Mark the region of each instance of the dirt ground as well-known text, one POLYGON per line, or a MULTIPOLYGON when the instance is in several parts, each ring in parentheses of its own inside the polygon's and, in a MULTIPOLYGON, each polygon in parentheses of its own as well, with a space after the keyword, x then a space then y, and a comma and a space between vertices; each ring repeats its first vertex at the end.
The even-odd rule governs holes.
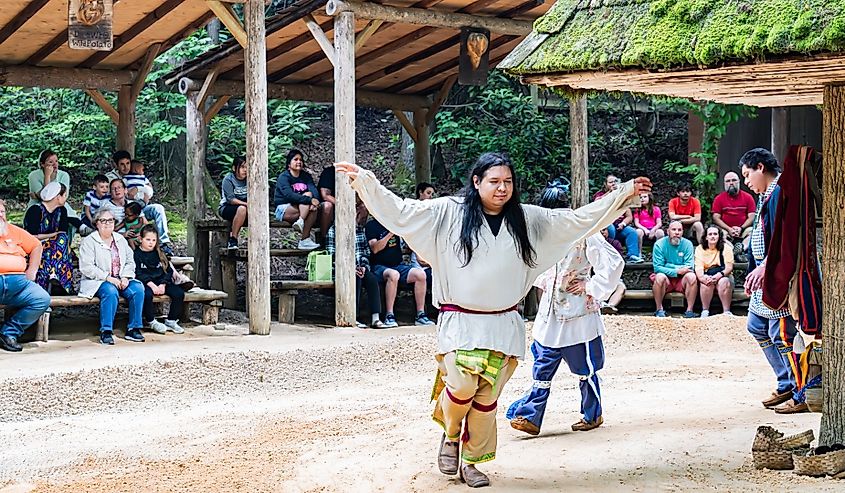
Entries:
MULTIPOLYGON (((432 329, 408 327, 384 331, 276 325, 270 337, 244 336, 245 326, 230 325, 224 330, 196 326, 183 336, 150 334, 144 345, 118 340, 115 347, 102 347, 83 333, 45 344, 28 344, 22 354, 0 354, 0 492, 205 492, 462 491, 467 487, 437 471, 435 458, 440 432, 429 418, 435 336, 432 329)), ((577 379, 563 371, 556 377, 542 435, 533 438, 509 428, 502 410, 530 386, 530 361, 523 362, 500 398, 498 459, 480 467, 491 475, 492 491, 781 491, 798 486, 814 492, 845 491, 845 482, 798 477, 790 472, 756 471, 751 466, 750 447, 757 425, 768 424, 788 433, 818 428, 820 414, 780 416, 763 409, 758 402, 771 391, 775 380, 740 317, 716 316, 705 321, 617 316, 608 318, 607 364, 602 376, 605 425, 588 433, 572 433, 568 426, 578 419, 577 379)))

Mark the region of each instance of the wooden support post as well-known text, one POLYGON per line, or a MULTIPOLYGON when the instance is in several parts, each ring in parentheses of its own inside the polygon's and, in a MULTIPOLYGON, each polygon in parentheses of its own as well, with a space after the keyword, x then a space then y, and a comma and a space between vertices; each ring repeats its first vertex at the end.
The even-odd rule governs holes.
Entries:
POLYGON ((101 92, 95 89, 85 89, 84 91, 112 120, 116 125, 119 124, 119 114, 104 96, 101 92))
POLYGON ((249 168, 248 177, 248 193, 249 199, 248 218, 250 229, 248 239, 248 276, 247 303, 249 314, 249 331, 253 334, 270 335, 271 316, 269 227, 268 154, 267 77, 265 12, 263 0, 247 0, 244 10, 247 38, 245 67, 246 119, 246 155, 249 168))
POLYGON ((585 93, 578 93, 570 98, 570 134, 571 156, 571 200, 573 208, 581 207, 589 202, 589 181, 588 166, 589 154, 588 131, 587 97, 585 93))
MULTIPOLYGON (((355 42, 355 15, 350 12, 343 12, 334 18, 334 37, 336 62, 334 66, 334 88, 335 158, 337 162, 356 163, 355 140, 355 42)), ((345 175, 337 174, 336 179, 337 203, 335 210, 336 246, 335 270, 336 326, 354 327, 356 319, 355 260, 354 254, 355 236, 355 195, 345 175)))
POLYGON ((225 246, 229 235, 227 231, 214 231, 212 234, 210 253, 211 260, 210 265, 210 276, 209 285, 212 290, 223 290, 220 248, 225 246))
POLYGON ((841 227, 845 219, 845 212, 836 199, 845 193, 845 175, 840 170, 845 159, 845 85, 829 85, 824 87, 823 122, 823 181, 822 185, 823 209, 823 236, 824 254, 821 258, 823 305, 823 359, 822 368, 823 390, 823 408, 819 444, 826 445, 845 442, 845 228, 841 227))
POLYGON ((399 110, 393 110, 394 114, 402 126, 414 142, 418 141, 417 140, 417 134, 414 125, 408 118, 403 111, 399 110))
POLYGON ((777 157, 778 162, 782 164, 787 152, 789 144, 789 124, 788 109, 784 107, 771 108, 771 152, 777 157))
POLYGON ((416 137, 414 146, 415 174, 416 183, 426 182, 430 182, 431 177, 430 141, 429 136, 428 113, 428 109, 419 109, 413 112, 414 128, 416 133, 416 137))
POLYGON ((287 290, 280 293, 278 297, 278 320, 280 323, 293 324, 295 320, 295 309, 296 299, 298 292, 297 290, 287 290))
POLYGON ((208 98, 211 88, 216 81, 219 75, 220 70, 218 66, 215 66, 207 75, 202 87, 199 92, 198 107, 204 110, 206 106, 206 102, 208 98))
POLYGON ((197 222, 205 217, 206 209, 204 194, 204 179, 207 137, 207 128, 203 116, 203 110, 199 105, 199 93, 195 91, 186 93, 186 135, 187 215, 187 249, 195 259, 194 281, 202 288, 208 288, 209 232, 197 230, 197 222))
POLYGON ((335 64, 335 50, 330 41, 312 14, 308 14, 303 17, 303 21, 322 50, 334 67, 335 64))
POLYGON ((207 126, 210 122, 216 116, 226 103, 230 100, 231 96, 227 95, 221 95, 216 100, 204 115, 204 120, 207 126))
POLYGON ((36 329, 36 333, 35 340, 42 342, 48 342, 49 336, 49 328, 51 313, 52 309, 47 309, 39 318, 37 322, 36 329))
POLYGON ((222 291, 226 293, 228 296, 224 301, 223 306, 228 309, 238 309, 238 301, 237 296, 238 292, 237 287, 237 263, 235 259, 221 258, 221 269, 222 291))
MULTIPOLYGON (((185 302, 183 306, 183 313, 180 322, 191 323, 191 315, 194 302, 185 302)), ((163 305, 160 303, 158 303, 157 306, 159 310, 163 310, 163 305)))
MULTIPOLYGON (((215 0, 206 0, 206 3, 209 8, 221 22, 225 25, 232 35, 245 50, 248 42, 248 35, 240 21, 238 19, 230 4, 215 0)), ((249 2, 243 2, 248 5, 249 2)))
POLYGON ((134 158, 135 154, 135 102, 132 98, 132 85, 124 85, 120 87, 118 94, 118 111, 119 115, 116 148, 118 150, 127 150, 134 158))
POLYGON ((218 323, 220 306, 222 305, 221 301, 216 300, 202 305, 202 323, 205 325, 214 325, 218 323))

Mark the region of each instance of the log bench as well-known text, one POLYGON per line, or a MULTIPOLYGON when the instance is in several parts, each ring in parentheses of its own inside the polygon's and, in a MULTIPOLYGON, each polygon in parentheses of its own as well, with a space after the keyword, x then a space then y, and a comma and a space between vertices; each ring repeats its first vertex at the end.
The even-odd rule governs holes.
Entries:
MULTIPOLYGON (((209 290, 196 290, 185 293, 185 310, 184 320, 188 320, 190 315, 190 306, 194 303, 200 303, 203 307, 202 318, 203 324, 212 325, 217 323, 222 302, 227 296, 225 292, 209 290)), ((67 308, 85 306, 98 305, 100 301, 98 297, 88 298, 77 296, 51 296, 50 309, 43 314, 36 323, 36 341, 48 342, 51 312, 53 308, 67 308)), ((171 301, 167 295, 154 296, 154 303, 162 303, 171 301)), ((127 301, 120 296, 119 301, 120 305, 125 306, 127 301)), ((7 308, 0 304, 0 308, 7 308)))
MULTIPOLYGON (((220 248, 218 252, 222 281, 222 289, 228 296, 224 302, 224 307, 231 309, 237 309, 238 305, 237 300, 237 262, 248 262, 248 253, 247 249, 230 250, 226 248, 220 248)), ((270 249, 270 257, 305 258, 312 250, 285 249, 270 249)))
MULTIPOLYGON (((649 301, 653 301, 653 294, 651 289, 632 289, 626 291, 623 300, 649 301)), ((679 307, 683 307, 685 303, 685 299, 683 293, 671 292, 673 293, 667 293, 666 297, 670 302, 670 306, 674 308, 679 307)), ((732 301, 737 302, 747 301, 749 298, 743 289, 733 289, 732 301)), ((718 295, 714 294, 714 302, 718 304, 718 295)))
POLYGON ((334 289, 334 281, 328 281, 287 280, 273 280, 271 283, 271 293, 278 296, 278 321, 281 323, 294 324, 296 298, 300 289, 334 289))

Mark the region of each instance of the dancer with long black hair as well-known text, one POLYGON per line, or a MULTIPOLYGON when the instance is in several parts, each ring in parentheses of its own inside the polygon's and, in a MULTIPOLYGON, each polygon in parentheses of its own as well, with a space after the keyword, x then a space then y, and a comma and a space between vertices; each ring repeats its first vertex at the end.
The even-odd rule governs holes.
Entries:
POLYGON ((638 203, 639 193, 651 191, 651 182, 646 178, 636 178, 600 200, 576 210, 555 210, 520 204, 516 173, 508 158, 500 153, 485 153, 478 158, 462 197, 446 197, 423 201, 401 199, 382 186, 371 172, 349 163, 338 163, 335 168, 352 178, 351 184, 376 219, 392 232, 403 237, 411 248, 431 264, 433 271, 433 302, 440 308, 437 358, 439 371, 432 397, 437 401, 432 418, 445 429, 438 456, 438 466, 445 475, 458 474, 472 487, 489 485, 489 479, 474 466, 495 458, 497 439, 495 417, 498 396, 524 354, 526 342, 525 325, 515 306, 527 293, 536 277, 560 259, 575 243, 609 225, 628 207, 638 203))

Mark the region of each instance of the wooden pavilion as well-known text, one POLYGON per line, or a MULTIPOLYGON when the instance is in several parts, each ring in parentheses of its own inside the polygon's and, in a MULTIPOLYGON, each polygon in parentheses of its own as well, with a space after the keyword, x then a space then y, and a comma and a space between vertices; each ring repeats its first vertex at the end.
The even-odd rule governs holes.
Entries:
POLYGON ((558 0, 545 16, 536 22, 534 31, 499 65, 529 84, 535 84, 575 93, 586 91, 623 91, 767 107, 777 107, 814 104, 823 106, 823 252, 822 257, 824 305, 824 407, 821 442, 838 443, 845 441, 845 291, 845 212, 839 199, 845 192, 845 173, 840 172, 845 160, 845 0, 748 0, 732 2, 681 0, 558 0))
MULTIPOLYGON (((335 161, 355 162, 355 105, 391 109, 415 143, 415 173, 418 181, 430 180, 429 126, 458 78, 460 37, 462 26, 489 30, 489 65, 500 62, 531 30, 532 22, 549 8, 542 0, 385 0, 376 2, 351 0, 300 0, 266 20, 266 37, 258 41, 229 9, 218 16, 234 37, 165 77, 168 83, 177 83, 187 98, 188 172, 190 187, 188 196, 189 228, 194 228, 204 215, 203 182, 207 124, 230 97, 247 97, 258 88, 265 98, 335 103, 335 161)), ((248 304, 251 332, 263 333, 269 330, 270 296, 266 111, 255 113, 247 112, 249 183, 248 304)), ((338 248, 335 273, 336 324, 351 327, 355 322, 354 236, 354 194, 344 176, 337 176, 336 242, 349 248, 338 248)))

